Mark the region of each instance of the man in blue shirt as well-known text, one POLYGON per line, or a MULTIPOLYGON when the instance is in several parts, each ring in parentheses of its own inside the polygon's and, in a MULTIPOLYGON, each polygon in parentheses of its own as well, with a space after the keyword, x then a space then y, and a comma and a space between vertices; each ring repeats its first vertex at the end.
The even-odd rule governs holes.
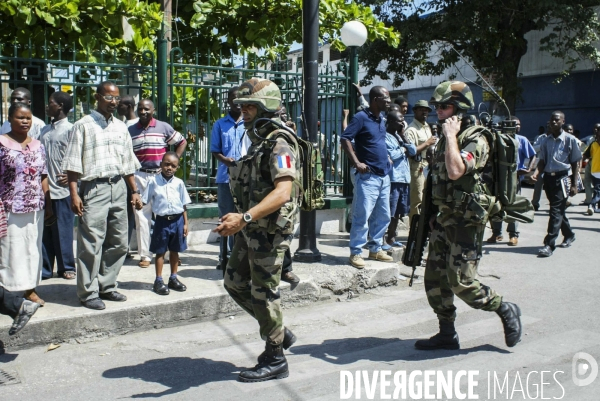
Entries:
POLYGON ((390 179, 388 174, 391 167, 386 146, 386 132, 385 121, 382 112, 388 110, 391 102, 388 90, 381 86, 375 86, 369 91, 370 106, 358 112, 353 118, 341 137, 341 145, 351 162, 356 168, 356 179, 352 225, 350 233, 350 264, 355 267, 361 269, 365 267, 365 263, 362 257, 362 248, 367 242, 368 235, 370 235, 369 259, 389 262, 393 262, 392 258, 381 249, 384 235, 390 220, 389 198, 390 194, 390 179), (354 150, 351 142, 354 141, 354 150))
POLYGON ((569 221, 565 213, 567 200, 569 195, 573 196, 577 194, 577 183, 579 176, 578 162, 582 159, 582 154, 575 137, 566 133, 563 129, 565 115, 560 111, 554 111, 550 120, 549 134, 541 144, 539 155, 539 161, 536 172, 532 175, 532 180, 536 181, 543 172, 544 188, 550 204, 550 216, 548 226, 548 232, 544 240, 544 247, 539 250, 539 257, 550 257, 555 249, 555 242, 560 230, 564 236, 564 241, 560 246, 565 248, 570 246, 575 240, 575 235, 570 226, 569 221))
POLYGON ((387 119, 387 126, 386 145, 389 156, 393 164, 389 173, 391 185, 390 198, 390 208, 391 218, 386 237, 386 244, 382 247, 385 251, 393 246, 402 247, 401 243, 395 239, 397 225, 400 219, 409 214, 410 209, 409 200, 409 188, 411 175, 408 157, 416 155, 416 146, 408 141, 404 133, 404 116, 398 111, 388 112, 387 119))
MULTIPOLYGON (((535 150, 527 138, 518 134, 520 132, 521 126, 520 120, 516 116, 512 118, 516 123, 516 133, 515 137, 518 141, 518 172, 519 180, 517 184, 517 193, 521 194, 521 186, 522 176, 529 173, 536 160, 536 152, 535 150), (528 165, 525 167, 525 160, 529 160, 528 165)), ((507 230, 509 234, 508 246, 514 246, 518 245, 519 232, 518 231, 518 221, 508 223, 507 230)), ((495 243, 503 241, 502 230, 502 221, 492 223, 493 233, 491 237, 486 241, 489 243, 495 243)))
MULTIPOLYGON (((241 105, 232 103, 238 94, 239 87, 232 87, 228 93, 228 103, 230 110, 228 114, 214 123, 211 136, 211 151, 213 155, 218 161, 218 166, 216 178, 217 190, 217 198, 220 218, 229 213, 235 212, 233 200, 229 186, 229 180, 228 169, 233 163, 241 158, 242 139, 244 132, 244 125, 241 112, 241 105)), ((233 248, 234 236, 221 237, 220 246, 219 264, 217 267, 224 271, 226 267, 229 254, 233 248)))
MULTIPOLYGON (((539 210, 542 191, 543 189, 543 180, 541 179, 535 182, 533 197, 532 198, 532 205, 534 206, 535 212, 539 210)), ((549 134, 550 121, 548 121, 546 125, 546 131, 538 129, 539 133, 534 140, 533 146, 537 153, 536 155, 539 160, 539 153, 541 144, 549 134)), ((544 128, 540 126, 539 128, 544 128)))

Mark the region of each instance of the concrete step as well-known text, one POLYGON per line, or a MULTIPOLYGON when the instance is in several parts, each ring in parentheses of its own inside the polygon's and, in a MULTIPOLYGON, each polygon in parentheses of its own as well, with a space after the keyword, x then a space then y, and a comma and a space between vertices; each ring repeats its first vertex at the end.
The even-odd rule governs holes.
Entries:
MULTIPOLYGON (((111 336, 152 329, 188 324, 244 313, 223 289, 222 271, 216 269, 219 249, 217 243, 193 247, 181 255, 183 265, 179 269, 180 280, 188 287, 188 291, 180 293, 172 291, 168 296, 160 296, 151 291, 155 275, 154 266, 139 268, 137 259, 128 259, 119 274, 119 291, 128 297, 127 302, 119 303, 106 301, 106 310, 94 311, 82 307, 76 295, 76 280, 66 280, 59 278, 44 280, 36 290, 46 302, 46 306, 39 309, 25 329, 15 336, 9 337, 7 333, 12 320, 5 316, 0 316, 0 346, 15 348, 31 347, 36 345, 74 341, 81 343, 111 336)), ((407 286, 406 282, 400 276, 400 264, 368 261, 366 269, 358 270, 348 265, 348 234, 341 233, 334 235, 324 235, 319 238, 319 248, 322 254, 322 261, 310 264, 293 262, 294 272, 303 280, 292 292, 288 283, 281 283, 282 303, 284 309, 307 305, 337 296, 343 299, 350 293, 357 294, 376 287, 394 285, 407 286)), ((163 277, 168 277, 169 265, 164 266, 163 277)), ((297 249, 297 243, 292 243, 292 250, 297 249)))

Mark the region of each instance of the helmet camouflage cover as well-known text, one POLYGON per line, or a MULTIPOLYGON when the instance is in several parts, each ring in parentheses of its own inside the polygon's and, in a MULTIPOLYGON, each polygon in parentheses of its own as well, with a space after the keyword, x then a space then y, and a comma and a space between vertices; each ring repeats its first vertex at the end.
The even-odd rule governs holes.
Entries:
POLYGON ((236 104, 242 104, 253 103, 260 107, 267 112, 275 112, 281 108, 281 93, 279 87, 274 83, 267 79, 253 78, 242 83, 239 88, 237 98, 232 101, 236 104))
POLYGON ((438 85, 435 89, 431 98, 430 103, 436 104, 441 103, 448 103, 456 105, 457 108, 465 110, 473 108, 474 102, 471 90, 464 82, 458 81, 447 81, 438 85))

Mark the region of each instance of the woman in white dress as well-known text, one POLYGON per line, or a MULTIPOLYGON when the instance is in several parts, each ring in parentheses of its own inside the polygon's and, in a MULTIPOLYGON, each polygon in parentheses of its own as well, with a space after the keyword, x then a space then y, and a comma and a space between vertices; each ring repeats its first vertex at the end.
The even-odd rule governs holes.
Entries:
POLYGON ((52 210, 50 204, 45 151, 40 141, 29 137, 28 133, 32 123, 32 113, 28 106, 22 103, 15 103, 10 106, 8 116, 12 131, 0 136, 0 194, 7 217, 7 236, 0 239, 0 286, 10 291, 24 291, 24 298, 43 306, 44 302, 34 290, 41 280, 42 256, 41 247, 44 219, 44 212, 46 208, 46 218, 52 218, 52 210))

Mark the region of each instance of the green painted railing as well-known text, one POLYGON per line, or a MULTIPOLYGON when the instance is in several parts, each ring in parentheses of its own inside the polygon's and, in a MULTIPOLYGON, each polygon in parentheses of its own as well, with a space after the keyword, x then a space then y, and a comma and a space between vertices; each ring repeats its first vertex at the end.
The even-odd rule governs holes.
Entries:
MULTIPOLYGON (((268 78, 280 87, 289 118, 296 123, 299 135, 303 134, 299 93, 302 89, 302 74, 295 65, 292 71, 276 71, 277 66, 289 68, 291 63, 273 63, 271 67, 252 68, 259 65, 256 59, 241 57, 221 58, 219 65, 201 65, 198 60, 211 60, 198 54, 185 55, 180 48, 172 48, 167 61, 167 121, 187 137, 189 146, 185 154, 181 174, 185 177, 192 199, 197 202, 213 201, 216 188, 214 181, 217 164, 210 152, 212 124, 228 112, 227 97, 229 89, 252 77, 268 78)), ((140 55, 102 51, 83 60, 74 59, 76 47, 60 45, 37 49, 18 45, 0 45, 0 120, 5 121, 12 89, 20 86, 28 88, 32 93, 32 110, 37 117, 44 118, 44 108, 49 95, 56 90, 68 91, 73 94, 74 108, 68 119, 75 121, 94 108, 94 95, 96 86, 101 80, 112 80, 120 87, 121 95, 129 94, 138 99, 149 98, 157 102, 157 89, 160 85, 161 75, 157 73, 157 60, 153 52, 146 52, 140 55)), ((322 151, 327 193, 334 196, 342 194, 344 164, 346 160, 340 151, 339 140, 342 124, 342 110, 348 103, 348 82, 346 64, 342 62, 335 66, 321 65, 319 77, 319 146, 322 151)))

